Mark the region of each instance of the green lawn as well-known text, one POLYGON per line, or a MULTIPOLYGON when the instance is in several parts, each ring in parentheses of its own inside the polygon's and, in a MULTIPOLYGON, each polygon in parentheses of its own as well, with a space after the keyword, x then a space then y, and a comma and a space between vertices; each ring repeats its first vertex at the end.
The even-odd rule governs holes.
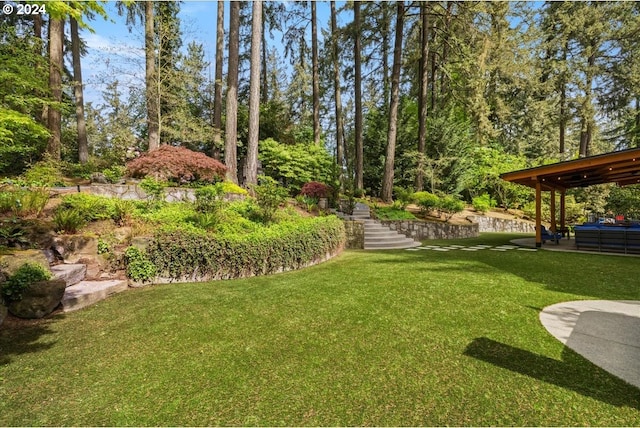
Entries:
MULTIPOLYGON (((597 367, 571 351, 546 332, 537 318, 541 309, 549 304, 576 299, 639 299, 638 258, 550 252, 436 252, 399 250, 390 252, 348 251, 332 261, 301 271, 266 277, 209 283, 163 285, 124 292, 87 309, 63 315, 19 329, 0 328, 0 425, 523 425, 640 426, 640 391, 597 367)), ((484 235, 479 238, 446 243, 507 243, 509 235, 484 235)))

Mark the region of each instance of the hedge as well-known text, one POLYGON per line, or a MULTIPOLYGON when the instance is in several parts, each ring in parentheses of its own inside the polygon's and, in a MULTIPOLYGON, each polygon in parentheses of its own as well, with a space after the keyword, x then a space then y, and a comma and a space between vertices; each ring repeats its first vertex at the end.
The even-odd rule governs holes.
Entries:
POLYGON ((219 235, 191 230, 158 231, 147 248, 147 257, 156 267, 159 277, 170 281, 227 279, 268 274, 301 268, 313 262, 319 261, 341 249, 344 245, 346 239, 343 222, 334 216, 325 217, 307 218, 291 222, 280 223, 246 234, 219 235))

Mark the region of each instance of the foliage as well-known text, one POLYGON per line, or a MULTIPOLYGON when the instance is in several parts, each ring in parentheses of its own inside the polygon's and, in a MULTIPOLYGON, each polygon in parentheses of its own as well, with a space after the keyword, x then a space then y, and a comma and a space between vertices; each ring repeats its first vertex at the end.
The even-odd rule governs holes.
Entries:
POLYGON ((111 249, 109 243, 101 238, 98 238, 97 243, 97 253, 100 254, 107 254, 111 252, 111 249))
POLYGON ((278 185, 278 184, 273 178, 266 176, 260 176, 258 179, 258 185, 254 185, 252 188, 258 205, 261 219, 265 223, 271 222, 279 206, 286 201, 286 198, 288 193, 286 189, 278 185))
MULTIPOLYGON (((576 202, 576 198, 572 195, 567 194, 565 197, 565 222, 568 224, 577 224, 585 222, 586 218, 585 214, 587 210, 587 204, 583 202, 576 202)), ((551 223, 550 199, 550 195, 547 191, 542 194, 541 207, 541 220, 547 223, 551 223)), ((523 213, 534 220, 536 214, 535 200, 524 205, 522 209, 523 213)), ((560 219, 559 202, 556 200, 556 221, 559 226, 560 219)))
POLYGON ((63 232, 69 234, 74 234, 87 223, 86 216, 87 213, 79 211, 78 209, 73 208, 71 209, 57 209, 53 218, 54 230, 58 232, 63 232))
POLYGON ((29 168, 24 174, 24 181, 30 186, 47 187, 64 186, 62 173, 58 162, 47 160, 38 162, 29 168))
POLYGON ((156 268, 152 262, 136 247, 130 246, 125 250, 124 257, 126 268, 126 276, 136 282, 146 282, 152 280, 156 275, 156 268))
POLYGON ((438 206, 439 210, 445 214, 446 221, 448 220, 455 214, 463 211, 465 207, 464 202, 454 196, 450 195, 446 195, 440 199, 438 206))
POLYGON ((114 222, 119 226, 126 226, 130 224, 132 219, 133 214, 135 209, 135 205, 132 201, 119 199, 115 199, 113 206, 113 211, 111 217, 114 222))
POLYGON ((61 204, 56 208, 56 214, 69 210, 76 210, 86 222, 116 218, 115 211, 115 206, 118 199, 114 199, 86 193, 74 193, 63 196, 61 204))
POLYGON ((119 165, 114 165, 101 171, 107 181, 113 184, 119 182, 124 176, 126 172, 126 167, 119 165))
POLYGON ((412 220, 417 219, 411 212, 407 211, 403 208, 397 207, 395 205, 390 207, 374 207, 373 210, 376 218, 382 220, 412 220))
POLYGON ((327 198, 331 191, 330 187, 323 183, 313 181, 304 184, 300 191, 300 195, 306 196, 317 199, 323 198, 327 198))
POLYGON ((295 221, 283 222, 246 234, 226 234, 221 236, 192 231, 158 232, 148 247, 148 257, 154 264, 161 275, 176 279, 190 277, 195 273, 213 278, 231 278, 266 274, 298 268, 312 261, 319 259, 341 247, 345 241, 344 227, 341 221, 334 216, 306 218, 295 221))
POLYGON ((606 202, 605 209, 612 212, 615 215, 619 214, 624 215, 628 218, 639 219, 640 217, 640 186, 636 185, 629 185, 631 186, 617 187, 612 187, 606 202))
POLYGON ((44 267, 39 264, 28 262, 18 268, 14 274, 10 276, 6 282, 2 286, 2 295, 6 301, 17 301, 21 300, 23 291, 35 282, 49 280, 51 277, 51 273, 47 271, 44 267))
POLYGON ((226 180, 221 183, 222 185, 222 189, 224 194, 234 194, 247 195, 248 193, 246 189, 244 189, 236 184, 232 182, 226 180))
POLYGON ((304 196, 301 194, 296 197, 296 201, 304 208, 307 210, 305 211, 311 212, 318 208, 318 198, 313 197, 309 196, 304 196))
POLYGON ((440 198, 436 195, 425 191, 415 192, 413 196, 416 204, 420 209, 421 213, 426 213, 439 207, 440 202, 440 198))
POLYGON ((415 197, 414 196, 415 194, 411 188, 404 188, 400 186, 394 186, 393 190, 394 190, 395 199, 399 204, 399 208, 403 210, 410 204, 414 202, 415 197))
POLYGON ((488 212, 491 208, 495 207, 495 201, 491 198, 489 194, 485 193, 483 195, 477 196, 472 199, 472 203, 474 210, 480 213, 484 213, 488 212))
POLYGON ((127 163, 127 173, 133 177, 150 177, 157 180, 172 181, 179 183, 186 183, 194 181, 213 182, 221 180, 224 176, 226 168, 222 163, 201 153, 195 152, 183 147, 175 147, 167 145, 161 145, 158 149, 145 153, 139 157, 127 163))
POLYGON ((21 223, 17 218, 11 218, 9 219, 0 220, 0 246, 13 247, 19 247, 28 246, 30 242, 26 234, 26 232, 21 223))
POLYGON ((27 188, 15 188, 9 187, 4 191, 0 192, 0 212, 6 212, 10 210, 14 215, 22 217, 30 215, 40 216, 49 200, 50 195, 48 189, 43 187, 27 188))
POLYGON ((304 144, 284 145, 270 138, 259 142, 259 155, 265 175, 282 182, 284 186, 289 188, 292 194, 297 194, 305 183, 315 181, 326 183, 331 181, 331 176, 333 161, 331 157, 324 148, 310 143, 304 144))
POLYGON ((216 213, 219 209, 223 201, 224 191, 224 187, 222 183, 215 183, 217 184, 202 187, 195 190, 195 196, 196 199, 195 204, 195 209, 200 213, 216 213))
POLYGON ((147 200, 150 205, 156 206, 164 201, 165 195, 165 191, 166 183, 160 180, 156 179, 152 177, 147 177, 140 181, 139 185, 145 192, 147 196, 147 200))

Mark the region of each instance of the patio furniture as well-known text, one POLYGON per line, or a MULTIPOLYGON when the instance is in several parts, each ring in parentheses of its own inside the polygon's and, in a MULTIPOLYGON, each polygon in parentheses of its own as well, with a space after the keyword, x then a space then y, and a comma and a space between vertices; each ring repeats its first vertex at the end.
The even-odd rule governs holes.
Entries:
POLYGON ((545 226, 541 225, 541 229, 542 243, 546 243, 547 240, 551 240, 558 244, 560 239, 562 238, 562 234, 560 233, 553 233, 548 230, 545 226))

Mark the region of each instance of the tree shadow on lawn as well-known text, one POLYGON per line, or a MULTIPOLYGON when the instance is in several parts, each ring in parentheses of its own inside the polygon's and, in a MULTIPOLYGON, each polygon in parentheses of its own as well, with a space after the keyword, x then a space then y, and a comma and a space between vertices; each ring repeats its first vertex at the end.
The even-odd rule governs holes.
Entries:
MULTIPOLYGON (((379 263, 404 263, 411 264, 419 270, 419 262, 443 263, 460 261, 478 263, 519 277, 529 282, 542 284, 548 290, 607 300, 640 300, 640 289, 637 285, 637 259, 604 255, 548 252, 544 251, 530 252, 513 250, 502 252, 495 252, 488 250, 469 252, 458 250, 453 250, 446 252, 420 251, 405 251, 404 257, 379 261, 379 263)), ((467 265, 464 269, 480 273, 484 271, 480 266, 467 265)))
POLYGON ((555 385, 571 390, 583 395, 617 407, 625 406, 640 410, 640 395, 637 388, 610 374, 582 357, 568 348, 564 348, 561 361, 556 360, 489 339, 484 336, 473 340, 466 348, 464 355, 555 385), (585 368, 589 368, 586 376, 585 368))
POLYGON ((64 315, 59 314, 42 319, 36 320, 22 320, 9 315, 5 321, 0 327, 0 366, 7 365, 12 361, 11 356, 40 352, 49 349, 54 346, 55 341, 43 343, 41 339, 45 336, 56 333, 50 328, 50 324, 64 317, 64 315))

